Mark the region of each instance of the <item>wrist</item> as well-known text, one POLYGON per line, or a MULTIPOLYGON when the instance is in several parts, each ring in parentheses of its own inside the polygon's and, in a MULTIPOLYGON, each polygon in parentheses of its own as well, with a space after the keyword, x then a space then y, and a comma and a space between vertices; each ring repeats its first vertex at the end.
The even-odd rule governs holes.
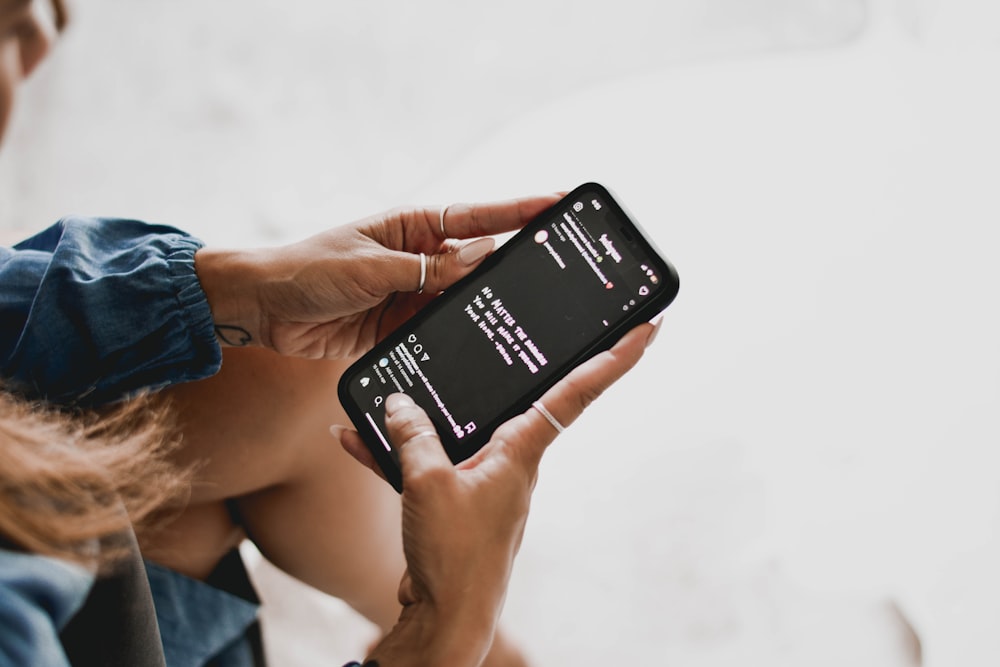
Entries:
POLYGON ((482 609, 479 613, 458 612, 444 613, 427 602, 417 602, 404 608, 397 623, 376 647, 369 657, 383 667, 403 667, 427 665, 447 665, 455 667, 478 667, 486 656, 492 643, 498 616, 491 610, 482 609))
POLYGON ((217 338, 222 346, 240 347, 264 345, 260 320, 260 309, 257 299, 256 265, 250 251, 207 248, 202 248, 195 255, 195 270, 211 310, 217 338))

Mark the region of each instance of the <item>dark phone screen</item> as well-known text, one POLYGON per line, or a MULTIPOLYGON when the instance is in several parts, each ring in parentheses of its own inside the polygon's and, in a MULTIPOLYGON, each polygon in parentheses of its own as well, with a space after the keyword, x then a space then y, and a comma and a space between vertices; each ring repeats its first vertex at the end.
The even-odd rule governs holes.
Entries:
POLYGON ((386 451, 392 452, 384 427, 384 398, 393 392, 406 392, 429 414, 454 462, 471 456, 506 416, 508 410, 552 379, 615 327, 664 290, 676 291, 676 284, 664 261, 656 256, 613 201, 602 191, 577 190, 505 244, 486 270, 455 286, 431 305, 433 315, 405 324, 378 347, 379 353, 366 358, 366 363, 346 378, 348 392, 386 451))

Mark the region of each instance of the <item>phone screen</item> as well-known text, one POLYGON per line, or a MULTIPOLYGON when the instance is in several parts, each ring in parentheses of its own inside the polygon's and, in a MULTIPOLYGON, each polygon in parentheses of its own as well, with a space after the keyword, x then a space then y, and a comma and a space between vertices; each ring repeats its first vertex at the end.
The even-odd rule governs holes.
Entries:
MULTIPOLYGON (((384 469, 397 461, 384 427, 384 398, 394 392, 405 392, 429 414, 451 459, 457 463, 475 453, 503 421, 522 411, 567 372, 593 354, 612 345, 624 332, 665 308, 679 289, 676 273, 602 185, 590 184, 580 187, 531 223, 494 253, 475 272, 447 290, 419 314, 395 331, 347 371, 341 381, 341 396, 349 415, 384 469)), ((386 471, 396 488, 398 471, 386 471)))

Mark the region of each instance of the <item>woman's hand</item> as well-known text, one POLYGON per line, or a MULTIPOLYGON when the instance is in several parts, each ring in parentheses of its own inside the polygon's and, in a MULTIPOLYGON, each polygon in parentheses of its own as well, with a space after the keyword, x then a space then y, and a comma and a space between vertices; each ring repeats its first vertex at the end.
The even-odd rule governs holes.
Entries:
MULTIPOLYGON (((394 394, 386 400, 388 435, 399 453, 403 479, 403 540, 408 568, 399 587, 399 598, 404 607, 400 622, 371 655, 384 667, 403 665, 478 665, 488 649, 502 607, 514 558, 519 548, 541 457, 558 432, 535 407, 501 425, 484 449, 455 467, 448 458, 426 413, 403 394, 394 394)), ((583 364, 546 393, 540 401, 561 425, 570 425, 594 399, 638 362, 657 329, 646 323, 632 330, 614 347, 583 364)), ((342 427, 331 429, 350 453, 373 469, 378 469, 357 433, 342 427)))
POLYGON ((382 336, 408 318, 442 290, 470 272, 492 251, 495 242, 487 236, 517 230, 558 200, 558 194, 483 205, 454 204, 447 208, 443 234, 439 208, 400 209, 327 231, 301 242, 276 249, 242 251, 203 249, 196 254, 196 270, 209 301, 220 341, 228 346, 262 345, 287 355, 315 358, 343 358, 368 350, 382 336), (423 291, 419 294, 422 252, 427 256, 423 291), (462 243, 457 239, 476 239, 462 243))

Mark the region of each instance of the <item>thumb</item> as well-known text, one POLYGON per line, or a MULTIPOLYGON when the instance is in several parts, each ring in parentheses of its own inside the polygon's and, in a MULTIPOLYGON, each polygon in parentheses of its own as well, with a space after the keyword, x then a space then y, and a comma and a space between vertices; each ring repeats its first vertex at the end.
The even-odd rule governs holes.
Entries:
POLYGON ((428 256, 426 276, 424 291, 433 294, 442 291, 469 273, 487 256, 492 252, 496 244, 492 237, 483 237, 457 246, 446 252, 428 256))
POLYGON ((411 480, 442 470, 452 470, 452 463, 444 450, 434 426, 427 414, 405 394, 393 393, 386 400, 386 427, 390 441, 398 453, 404 488, 411 480))

